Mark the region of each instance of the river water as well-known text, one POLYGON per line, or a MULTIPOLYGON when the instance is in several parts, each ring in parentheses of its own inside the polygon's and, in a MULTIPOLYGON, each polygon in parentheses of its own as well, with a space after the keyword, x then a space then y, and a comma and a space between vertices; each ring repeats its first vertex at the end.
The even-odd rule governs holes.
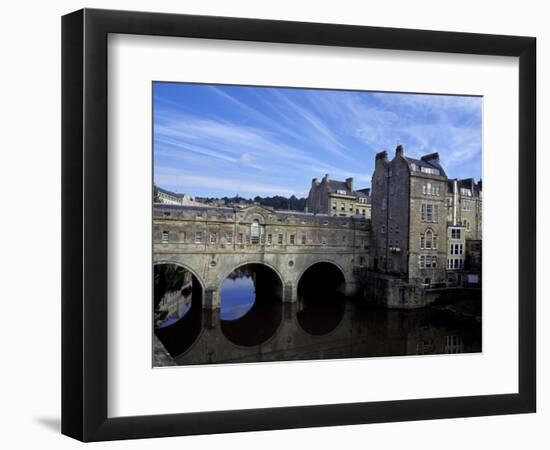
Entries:
MULTIPOLYGON (((256 289, 257 281, 255 273, 245 270, 234 273, 223 283, 221 291, 221 309, 212 311, 203 310, 199 301, 187 302, 178 318, 173 315, 155 328, 155 333, 177 365, 348 358, 441 354, 481 352, 481 324, 479 320, 463 318, 442 309, 429 307, 415 310, 390 310, 362 300, 348 298, 337 292, 326 290, 320 291, 313 286, 306 286, 302 289, 297 303, 282 303, 280 296, 272 289, 256 289)), ((480 311, 480 298, 463 301, 459 308, 480 311)), ((193 291, 194 300, 201 295, 193 291)))

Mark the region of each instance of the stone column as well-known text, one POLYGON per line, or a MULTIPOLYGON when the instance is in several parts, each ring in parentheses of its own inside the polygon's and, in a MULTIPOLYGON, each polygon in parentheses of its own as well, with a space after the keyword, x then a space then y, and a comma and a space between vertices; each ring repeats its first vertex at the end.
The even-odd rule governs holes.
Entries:
POLYGON ((216 309, 204 309, 202 317, 203 321, 203 328, 207 330, 218 328, 220 323, 220 308, 216 309))
POLYGON ((293 303, 297 302, 297 286, 292 283, 288 283, 284 285, 283 294, 283 302, 288 303, 293 303))
POLYGON ((206 287, 203 298, 203 309, 216 309, 220 308, 220 294, 219 290, 215 287, 206 287))

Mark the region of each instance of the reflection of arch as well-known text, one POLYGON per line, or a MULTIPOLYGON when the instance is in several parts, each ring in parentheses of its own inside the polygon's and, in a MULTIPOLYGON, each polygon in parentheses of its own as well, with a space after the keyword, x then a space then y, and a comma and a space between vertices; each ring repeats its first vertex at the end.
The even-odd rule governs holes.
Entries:
POLYGON ((162 260, 158 261, 155 261, 152 266, 170 264, 178 266, 188 271, 196 278, 200 285, 202 291, 204 295, 205 291, 205 285, 202 279, 195 270, 186 265, 179 262, 168 260, 162 260))
POLYGON ((339 265, 333 261, 318 261, 308 267, 301 273, 297 284, 298 304, 297 321, 302 330, 310 335, 317 336, 327 335, 336 329, 343 319, 345 308, 346 274, 339 265))
MULTIPOLYGON (((272 266, 263 262, 244 262, 233 268, 231 272, 227 273, 222 280, 219 290, 221 311, 220 316, 221 330, 226 339, 234 345, 241 347, 251 347, 260 345, 271 339, 276 333, 282 322, 282 299, 284 285, 282 275, 272 266), (249 310, 243 315, 237 318, 223 318, 225 301, 223 285, 229 276, 234 272, 247 268, 247 276, 251 276, 248 282, 253 283, 253 295, 249 310)), ((231 305, 231 294, 229 290, 227 304, 231 305)), ((248 304, 248 297, 245 304, 248 304)))
POLYGON ((172 265, 183 269, 191 274, 193 278, 192 288, 191 307, 186 313, 175 322, 166 326, 154 328, 154 333, 171 356, 174 358, 184 353, 192 347, 197 342, 199 337, 202 332, 202 305, 205 288, 203 281, 194 270, 185 265, 178 262, 169 261, 155 261, 153 264, 153 271, 156 266, 168 265, 172 265), (198 292, 194 292, 196 287, 198 292), (197 281, 200 289, 196 284, 197 281))

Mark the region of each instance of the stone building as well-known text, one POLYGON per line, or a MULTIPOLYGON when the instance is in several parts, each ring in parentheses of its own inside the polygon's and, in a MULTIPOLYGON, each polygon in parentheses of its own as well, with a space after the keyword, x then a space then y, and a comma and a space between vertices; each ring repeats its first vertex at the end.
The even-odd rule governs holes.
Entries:
POLYGON ((372 179, 372 249, 371 254, 373 270, 386 274, 411 286, 439 287, 465 284, 461 272, 465 270, 464 262, 467 255, 467 242, 471 239, 481 239, 481 211, 482 207, 481 182, 477 183, 472 179, 460 180, 449 180, 440 162, 438 152, 416 159, 405 156, 403 146, 398 146, 393 159, 389 160, 386 150, 376 155, 375 170, 372 179))
POLYGON ((201 205, 201 203, 195 200, 187 194, 182 194, 173 192, 159 187, 155 185, 153 191, 153 195, 154 203, 158 203, 167 204, 188 206, 195 205, 201 205))
MULTIPOLYGON (((447 285, 457 285, 472 284, 476 277, 472 275, 471 271, 480 272, 482 264, 466 264, 467 260, 471 262, 481 260, 482 218, 482 182, 476 183, 472 178, 460 180, 458 179, 448 180, 446 197, 447 239, 447 285)), ((480 283, 479 276, 476 283, 480 283)))
POLYGON ((366 218, 371 218, 370 188, 354 190, 354 182, 353 178, 348 178, 344 181, 331 180, 329 174, 326 174, 320 182, 315 177, 312 181, 308 197, 306 201, 306 212, 317 214, 327 214, 333 216, 348 217, 356 215, 360 215, 366 218))

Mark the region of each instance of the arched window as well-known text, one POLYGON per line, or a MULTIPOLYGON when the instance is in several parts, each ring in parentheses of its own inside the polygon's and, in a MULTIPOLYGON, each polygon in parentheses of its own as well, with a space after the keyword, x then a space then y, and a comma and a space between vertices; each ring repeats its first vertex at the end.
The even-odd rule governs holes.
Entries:
POLYGON ((262 227, 261 227, 258 219, 254 219, 251 224, 251 228, 250 232, 251 240, 252 244, 259 244, 262 233, 262 227))
POLYGON ((437 247, 437 236, 433 231, 432 229, 428 229, 421 235, 420 240, 420 248, 423 249, 436 249, 437 247))

